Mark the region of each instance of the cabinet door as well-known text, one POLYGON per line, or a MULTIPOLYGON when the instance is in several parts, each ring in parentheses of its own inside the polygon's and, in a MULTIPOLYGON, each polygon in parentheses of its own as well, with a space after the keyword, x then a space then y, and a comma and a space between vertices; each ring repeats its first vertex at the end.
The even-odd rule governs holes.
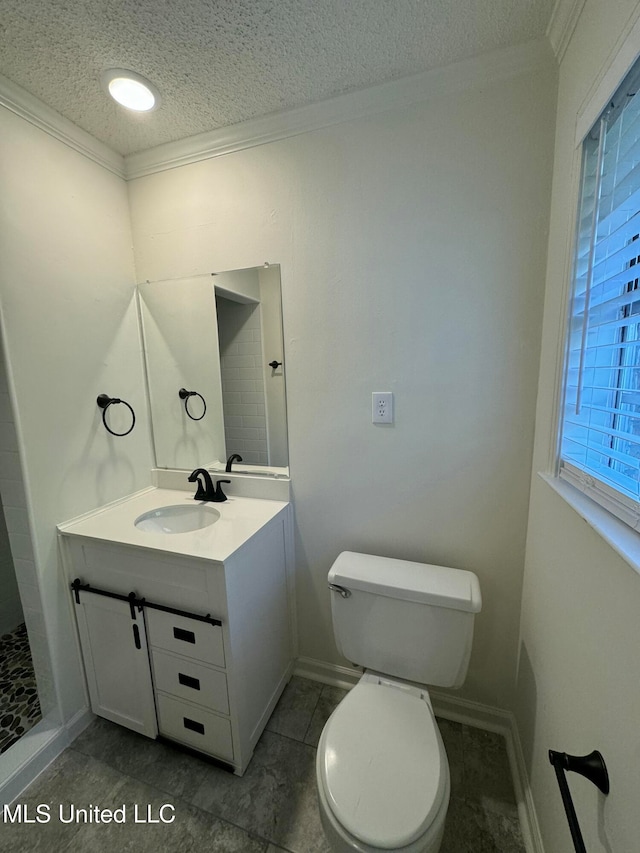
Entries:
POLYGON ((157 726, 143 612, 136 611, 136 620, 132 619, 130 605, 126 602, 87 592, 80 592, 80 603, 76 605, 76 613, 92 710, 98 715, 152 738, 157 736, 157 726))

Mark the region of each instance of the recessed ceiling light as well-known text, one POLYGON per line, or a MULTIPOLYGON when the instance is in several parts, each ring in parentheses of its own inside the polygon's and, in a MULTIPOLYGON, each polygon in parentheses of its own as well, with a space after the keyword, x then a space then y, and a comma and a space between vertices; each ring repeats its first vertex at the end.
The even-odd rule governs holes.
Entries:
POLYGON ((146 79, 135 72, 123 69, 110 69, 102 73, 101 79, 106 92, 121 105, 133 111, 147 112, 155 109, 159 106, 160 98, 158 90, 146 79))

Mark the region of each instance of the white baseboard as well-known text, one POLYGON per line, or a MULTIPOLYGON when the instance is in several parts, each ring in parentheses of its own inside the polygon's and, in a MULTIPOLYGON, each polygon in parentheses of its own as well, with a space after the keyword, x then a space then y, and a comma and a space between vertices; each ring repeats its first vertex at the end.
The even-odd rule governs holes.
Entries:
POLYGON ((69 745, 96 719, 96 715, 87 707, 82 709, 76 713, 72 719, 66 724, 65 728, 69 737, 68 744, 69 745))
POLYGON ((429 691, 434 711, 437 716, 484 730, 501 734, 505 739, 523 837, 527 853, 544 853, 543 845, 532 796, 515 716, 509 711, 488 706, 435 690, 429 691))
POLYGON ((342 666, 304 657, 297 657, 294 668, 294 675, 345 689, 350 689, 358 682, 362 674, 362 669, 354 667, 348 667, 342 666))
POLYGON ((48 719, 42 720, 28 732, 9 750, 0 757, 0 805, 9 804, 19 796, 37 777, 86 727, 95 717, 86 707, 80 711, 65 725, 60 725, 48 719))
POLYGON ((236 771, 236 775, 243 775, 258 742, 276 706, 294 671, 294 664, 292 663, 287 668, 274 691, 268 704, 254 728, 249 739, 249 749, 248 756, 242 765, 241 772, 236 771))
POLYGON ((519 734, 514 716, 510 714, 512 725, 511 730, 507 738, 507 747, 516 793, 520 820, 523 836, 528 853, 545 853, 536 811, 519 734))
MULTIPOLYGON (((435 714, 442 718, 500 734, 505 737, 509 762, 513 780, 523 838, 527 853, 544 853, 544 849, 515 718, 510 711, 495 708, 435 690, 429 690, 435 714)), ((361 676, 361 670, 302 657, 297 659, 293 674, 331 685, 349 689, 355 685, 361 676)))

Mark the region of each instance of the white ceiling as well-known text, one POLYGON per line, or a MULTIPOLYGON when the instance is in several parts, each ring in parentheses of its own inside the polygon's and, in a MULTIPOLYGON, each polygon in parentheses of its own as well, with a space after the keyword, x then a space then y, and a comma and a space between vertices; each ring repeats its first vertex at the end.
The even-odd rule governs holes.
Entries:
POLYGON ((161 144, 416 73, 544 36, 556 0, 0 0, 0 72, 116 151, 125 155, 161 144), (110 67, 129 68, 149 78, 162 94, 161 108, 147 115, 129 113, 108 99, 98 82, 101 72, 110 67))

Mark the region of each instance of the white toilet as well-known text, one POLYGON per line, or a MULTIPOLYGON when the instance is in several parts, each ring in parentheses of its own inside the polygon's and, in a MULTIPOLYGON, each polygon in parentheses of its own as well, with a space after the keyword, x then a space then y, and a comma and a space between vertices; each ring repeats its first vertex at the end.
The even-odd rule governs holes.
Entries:
POLYGON ((458 688, 464 681, 470 656, 475 615, 482 608, 478 579, 472 572, 343 551, 329 572, 334 630, 339 650, 347 659, 366 668, 360 680, 336 708, 323 729, 317 752, 316 771, 321 818, 327 839, 335 853, 394 851, 405 853, 437 853, 442 840, 450 790, 448 761, 425 684, 458 688))

